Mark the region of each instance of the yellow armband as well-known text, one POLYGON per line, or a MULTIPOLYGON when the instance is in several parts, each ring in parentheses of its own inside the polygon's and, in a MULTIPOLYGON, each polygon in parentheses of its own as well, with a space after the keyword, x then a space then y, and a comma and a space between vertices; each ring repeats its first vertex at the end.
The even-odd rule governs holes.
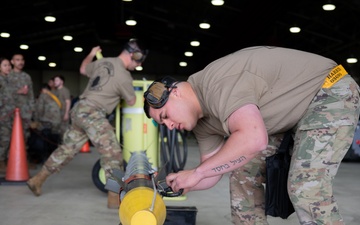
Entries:
POLYGON ((326 78, 322 87, 323 88, 329 88, 331 87, 343 77, 348 74, 346 70, 344 69, 342 65, 338 65, 332 70, 331 71, 326 78))

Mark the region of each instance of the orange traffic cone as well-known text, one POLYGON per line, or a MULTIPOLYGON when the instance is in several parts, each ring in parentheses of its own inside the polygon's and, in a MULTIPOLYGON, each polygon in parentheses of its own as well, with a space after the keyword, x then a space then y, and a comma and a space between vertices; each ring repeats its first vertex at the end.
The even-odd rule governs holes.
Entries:
POLYGON ((1 182, 2 184, 7 182, 9 183, 13 182, 16 183, 21 183, 26 184, 26 182, 29 178, 29 174, 27 160, 25 142, 23 131, 22 123, 20 115, 20 109, 16 107, 15 112, 12 133, 10 147, 6 173, 5 180, 6 182, 1 182))
POLYGON ((90 153, 90 145, 88 140, 83 146, 80 151, 82 153, 90 153))

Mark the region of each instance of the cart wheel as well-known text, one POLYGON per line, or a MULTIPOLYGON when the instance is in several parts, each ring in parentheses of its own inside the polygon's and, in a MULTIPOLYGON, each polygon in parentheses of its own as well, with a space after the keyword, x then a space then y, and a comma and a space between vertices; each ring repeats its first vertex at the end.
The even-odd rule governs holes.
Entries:
POLYGON ((105 188, 106 181, 105 172, 101 167, 100 162, 100 158, 95 164, 93 167, 92 172, 92 178, 93 182, 97 188, 101 191, 106 193, 108 192, 105 188))

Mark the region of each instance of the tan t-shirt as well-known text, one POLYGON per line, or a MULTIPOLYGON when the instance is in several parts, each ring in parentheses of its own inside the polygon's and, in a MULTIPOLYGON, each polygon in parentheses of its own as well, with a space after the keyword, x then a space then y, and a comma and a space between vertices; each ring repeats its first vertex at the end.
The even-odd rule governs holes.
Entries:
POLYGON ((230 135, 227 119, 235 110, 249 103, 257 105, 263 117, 269 135, 282 132, 293 127, 301 118, 311 101, 322 85, 327 74, 337 65, 333 60, 314 54, 296 50, 277 47, 259 46, 243 49, 214 61, 202 70, 190 76, 188 81, 195 90, 203 111, 204 116, 193 130, 199 143, 200 151, 206 153, 213 151, 223 141, 224 137, 230 135))
POLYGON ((86 73, 89 78, 89 81, 85 90, 79 99, 83 99, 85 98, 98 107, 106 110, 109 115, 114 109, 120 101, 121 97, 127 101, 132 99, 135 95, 133 84, 133 79, 129 71, 125 67, 122 61, 117 57, 112 57, 108 58, 104 58, 95 61, 91 63, 86 66, 86 73))
POLYGON ((67 100, 71 101, 71 97, 69 89, 66 87, 64 86, 60 89, 58 89, 54 91, 55 95, 57 96, 61 103, 61 113, 62 117, 63 117, 66 111, 66 100, 67 100))

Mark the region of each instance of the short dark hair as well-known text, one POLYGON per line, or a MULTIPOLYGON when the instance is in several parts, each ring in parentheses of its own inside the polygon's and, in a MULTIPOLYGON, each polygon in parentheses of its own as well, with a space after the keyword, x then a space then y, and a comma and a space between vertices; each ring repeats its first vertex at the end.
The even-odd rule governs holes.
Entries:
POLYGON ((5 60, 11 61, 10 60, 4 57, 0 57, 0 64, 5 60))
POLYGON ((61 75, 57 75, 53 77, 55 80, 56 77, 60 78, 63 82, 64 84, 65 82, 65 77, 61 75))
POLYGON ((150 106, 147 102, 145 98, 144 99, 144 111, 148 119, 149 118, 150 119, 151 118, 149 113, 150 107, 150 106))
POLYGON ((24 54, 23 54, 19 52, 16 52, 12 54, 12 58, 14 58, 14 56, 19 55, 23 57, 24 58, 25 58, 24 54))
POLYGON ((51 89, 49 85, 47 83, 43 83, 41 87, 42 89, 46 88, 44 89, 50 90, 51 89))

